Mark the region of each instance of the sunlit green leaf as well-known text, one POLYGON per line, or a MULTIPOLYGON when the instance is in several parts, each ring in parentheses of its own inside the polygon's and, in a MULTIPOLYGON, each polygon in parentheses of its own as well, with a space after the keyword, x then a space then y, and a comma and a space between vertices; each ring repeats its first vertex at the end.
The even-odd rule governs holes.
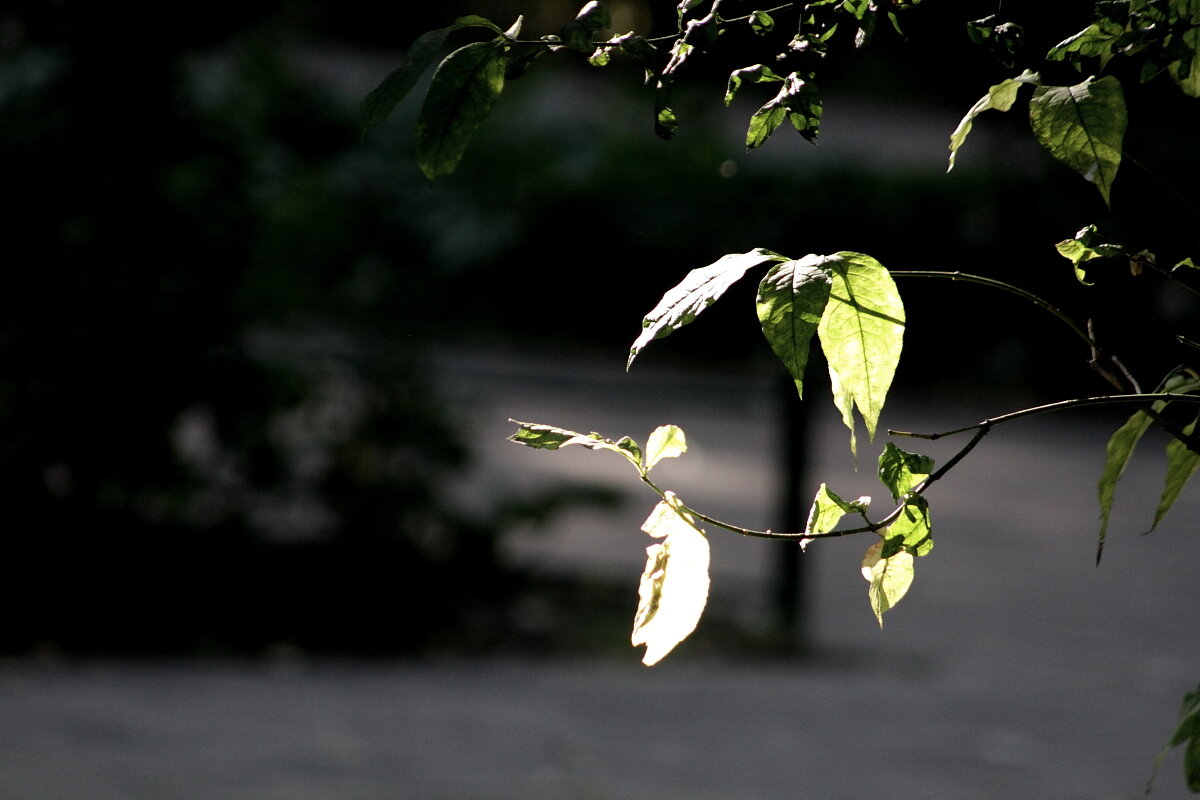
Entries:
POLYGON ((1057 252, 1071 262, 1077 279, 1085 285, 1091 285, 1087 278, 1083 265, 1089 261, 1102 258, 1125 256, 1127 251, 1121 245, 1103 240, 1095 225, 1088 225, 1076 233, 1073 239, 1063 240, 1055 245, 1057 252))
POLYGON ((707 538, 693 516, 686 511, 672 493, 667 492, 664 499, 653 510, 642 527, 647 534, 664 540, 647 548, 647 562, 639 587, 639 605, 635 618, 631 641, 634 646, 646 645, 642 662, 651 667, 663 658, 680 642, 693 632, 706 605, 709 588, 709 546, 707 538))
POLYGON ((664 458, 673 458, 682 455, 687 450, 685 432, 676 425, 664 425, 655 429, 648 437, 645 460, 645 467, 647 471, 664 458))
POLYGON ((1125 31, 1123 26, 1106 18, 1102 18, 1081 31, 1054 46, 1046 55, 1047 61, 1066 61, 1072 63, 1078 67, 1081 57, 1098 57, 1102 69, 1113 56, 1113 45, 1125 31))
POLYGON ((763 332, 774 352, 784 364, 793 378, 798 392, 803 398, 803 384, 811 340, 815 334, 828 301, 832 280, 829 272, 821 267, 822 257, 810 255, 803 259, 783 262, 773 265, 760 283, 757 298, 757 313, 763 332))
POLYGON ((973 105, 952 133, 950 139, 950 153, 948 171, 953 170, 957 153, 972 128, 974 119, 986 110, 1008 111, 1016 101, 1020 87, 1025 84, 1040 85, 1040 75, 1027 69, 1019 76, 1005 80, 989 88, 988 93, 973 105))
POLYGON ((474 132, 491 111, 505 84, 506 47, 503 39, 469 44, 450 54, 436 70, 418 119, 416 129, 416 150, 418 165, 429 180, 452 173, 460 161, 474 132))
POLYGON ((763 64, 757 64, 739 69, 732 72, 729 77, 724 102, 726 106, 730 105, 738 91, 744 83, 778 82, 785 80, 763 64))
POLYGON ((625 437, 617 443, 608 439, 595 432, 584 434, 548 425, 510 420, 509 421, 519 426, 518 431, 509 437, 509 441, 538 449, 556 450, 571 445, 578 445, 595 450, 609 450, 624 456, 640 469, 642 457, 640 450, 632 439, 625 437))
POLYGON ((870 546, 862 562, 862 574, 869 583, 869 602, 881 628, 883 624, 883 614, 895 606, 903 597, 911 586, 914 576, 913 564, 914 558, 909 552, 901 550, 884 557, 886 542, 880 541, 870 546))
POLYGON ((933 547, 933 541, 931 537, 931 522, 927 499, 920 495, 914 495, 907 500, 898 518, 885 530, 884 535, 887 541, 897 542, 908 552, 917 556, 925 556, 933 547))
MULTIPOLYGON (((846 513, 864 513, 869 505, 870 497, 861 497, 851 502, 846 501, 829 489, 823 482, 817 492, 810 509, 805 528, 805 533, 814 534, 823 534, 832 531, 838 524, 846 513)), ((801 547, 804 548, 810 540, 801 540, 801 547)))
POLYGON ((904 307, 894 282, 887 270, 875 259, 860 253, 842 252, 822 258, 820 266, 830 271, 832 282, 830 297, 818 327, 818 334, 828 365, 834 402, 851 434, 851 450, 856 451, 855 424, 852 409, 857 408, 872 440, 901 354, 905 322, 904 307))
POLYGON ((878 474, 882 483, 891 492, 893 499, 898 500, 905 496, 930 475, 934 466, 934 460, 929 457, 904 451, 889 441, 880 456, 878 464, 878 474))
MULTIPOLYGON (((1184 443, 1176 438, 1172 438, 1166 446, 1167 470, 1164 488, 1155 515, 1151 530, 1155 529, 1174 504, 1182 490, 1200 466, 1200 454, 1193 451, 1184 443)), ((1197 425, 1193 422, 1182 429, 1184 434, 1190 436, 1195 432, 1197 425)))
POLYGON ((1121 160, 1121 148, 1127 122, 1127 115, 1120 81, 1111 75, 1097 80, 1091 77, 1073 86, 1038 86, 1030 103, 1030 116, 1033 130, 1040 144, 1058 160, 1070 167, 1096 186, 1108 205, 1111 187, 1121 160))
POLYGON ((647 314, 642 323, 643 330, 631 347, 627 365, 627 370, 638 354, 654 339, 661 338, 690 323, 704 310, 721 297, 728 288, 745 274, 747 270, 768 261, 784 261, 785 257, 761 248, 744 253, 726 255, 709 266, 692 270, 686 275, 683 281, 666 293, 655 307, 647 314))
POLYGON ((819 133, 819 126, 823 108, 820 96, 814 83, 802 79, 799 73, 793 71, 784 80, 784 85, 773 99, 766 103, 752 115, 746 138, 746 148, 753 149, 762 145, 786 118, 807 141, 814 141, 819 133))

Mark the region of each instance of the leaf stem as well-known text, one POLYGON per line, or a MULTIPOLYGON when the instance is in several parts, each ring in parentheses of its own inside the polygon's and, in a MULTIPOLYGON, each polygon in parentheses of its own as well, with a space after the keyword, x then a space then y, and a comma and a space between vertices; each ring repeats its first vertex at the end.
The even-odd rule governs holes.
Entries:
POLYGON ((983 276, 957 271, 933 270, 890 270, 891 276, 926 278, 936 278, 967 282, 1001 290, 1019 297, 1051 314, 1064 324, 1088 346, 1091 353, 1090 366, 1118 391, 1138 391, 1140 387, 1134 378, 1118 359, 1103 352, 1089 328, 1082 327, 1058 307, 1031 292, 1003 281, 983 276), (1105 360, 1121 373, 1124 382, 1101 364, 1105 360))

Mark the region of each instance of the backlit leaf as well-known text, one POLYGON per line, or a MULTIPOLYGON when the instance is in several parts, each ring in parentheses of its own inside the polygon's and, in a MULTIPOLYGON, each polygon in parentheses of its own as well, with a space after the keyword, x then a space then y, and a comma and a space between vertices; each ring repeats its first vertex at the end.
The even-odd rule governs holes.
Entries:
MULTIPOLYGON (((852 502, 846 501, 829 489, 823 482, 817 492, 810 509, 805 528, 805 533, 814 534, 823 534, 834 530, 844 515, 848 513, 864 513, 871 499, 866 496, 852 502)), ((811 540, 800 540, 803 549, 811 540)))
POLYGON ((643 330, 631 347, 627 363, 627 370, 638 354, 653 340, 664 337, 695 320, 697 316, 714 302, 749 269, 768 261, 784 261, 786 257, 760 248, 741 254, 729 254, 708 266, 691 270, 679 284, 667 292, 653 309, 647 314, 642 323, 643 330))
POLYGON ((832 282, 830 297, 818 326, 818 334, 828 365, 834 402, 851 434, 851 451, 856 451, 855 423, 852 409, 857 408, 872 440, 901 355, 905 322, 904 307, 893 280, 881 263, 866 255, 849 251, 822 258, 821 267, 830 271, 832 282))
POLYGON ((686 438, 683 430, 676 425, 664 425, 655 429, 648 438, 645 459, 645 469, 648 471, 663 458, 673 458, 681 455, 687 450, 686 438))
POLYGON ((625 437, 617 442, 608 439, 595 432, 584 434, 548 425, 510 420, 509 421, 519 426, 518 431, 507 440, 537 449, 557 450, 570 445, 578 445, 595 450, 609 450, 624 456, 641 470, 642 453, 632 439, 625 437))
POLYGON ((1073 239, 1063 240, 1055 245, 1057 252, 1072 263, 1076 277, 1083 285, 1090 285, 1083 265, 1089 261, 1102 258, 1123 256, 1127 254, 1125 249, 1121 245, 1105 241, 1100 235, 1095 225, 1088 225, 1076 233, 1073 239))
POLYGON ((1127 115, 1120 81, 1111 75, 1097 80, 1091 77, 1073 86, 1038 86, 1030 103, 1030 116, 1033 130, 1040 144, 1058 160, 1070 167, 1096 186, 1107 206, 1109 202, 1111 186, 1121 161, 1121 148, 1127 122, 1127 115))
POLYGON ((878 464, 878 474, 881 481, 891 492, 893 499, 898 500, 905 496, 930 475, 934 466, 934 460, 926 456, 907 452, 888 442, 880 456, 878 464))
MULTIPOLYGON (((1185 745, 1183 764, 1186 785, 1191 792, 1200 793, 1200 685, 1194 690, 1185 695, 1183 699, 1178 725, 1172 735, 1155 760, 1156 771, 1171 748, 1185 745)), ((1151 790, 1148 785, 1147 794, 1151 790)))
POLYGON ((752 115, 746 138, 747 149, 753 149, 762 145, 786 118, 807 141, 814 141, 819 133, 819 126, 823 108, 820 96, 814 83, 802 79, 798 73, 792 72, 784 80, 784 85, 773 99, 765 104, 752 115))
POLYGON ((988 93, 973 105, 951 134, 948 172, 953 169, 957 153, 970 131, 977 116, 987 110, 1008 111, 1016 101, 1020 87, 1025 84, 1039 85, 1041 79, 1038 74, 1027 69, 1019 76, 1005 80, 989 88, 988 93))
POLYGON ((862 574, 869 583, 869 602, 881 628, 883 624, 883 614, 895 606, 907 592, 911 585, 914 577, 913 556, 903 549, 884 558, 886 542, 880 541, 870 546, 862 562, 862 574))
POLYGON ((820 266, 822 260, 820 256, 808 255, 804 259, 781 262, 772 266, 760 283, 756 303, 758 317, 767 341, 791 374, 799 394, 803 398, 803 381, 809 353, 810 341, 815 334, 828 301, 832 280, 829 273, 820 266))
POLYGON ((727 84, 727 89, 724 99, 724 104, 728 107, 744 83, 778 82, 785 80, 768 67, 762 64, 756 64, 751 66, 735 70, 730 74, 727 84))
POLYGON ((653 510, 642 527, 647 534, 664 540, 647 548, 647 562, 639 587, 639 605, 635 618, 631 641, 634 646, 646 645, 642 662, 652 667, 695 630, 706 604, 709 588, 709 545, 706 536, 692 515, 687 512, 672 493, 667 492, 664 499, 653 510))
MULTIPOLYGON (((1200 466, 1200 454, 1193 451, 1177 438, 1172 438, 1166 446, 1167 470, 1164 488, 1159 502, 1151 529, 1154 530, 1168 512, 1189 480, 1200 466)), ((1190 436, 1195 432, 1197 423, 1193 422, 1183 429, 1183 433, 1190 436)))
POLYGON ((416 125, 416 152, 418 164, 428 180, 452 173, 460 161, 474 132, 489 113, 504 88, 506 64, 506 46, 503 39, 469 44, 450 54, 439 66, 434 75, 416 125))
POLYGON ((914 495, 907 501, 897 520, 887 527, 884 533, 886 540, 900 545, 908 552, 917 556, 925 556, 933 547, 933 541, 931 537, 931 523, 927 499, 920 495, 914 495))
POLYGON ((1101 519, 1097 549, 1097 563, 1101 558, 1116 488, 1128 464, 1139 441, 1151 423, 1151 419, 1145 412, 1137 411, 1111 437, 1106 446, 1105 464, 1098 486, 1098 493, 1101 512, 1101 519))

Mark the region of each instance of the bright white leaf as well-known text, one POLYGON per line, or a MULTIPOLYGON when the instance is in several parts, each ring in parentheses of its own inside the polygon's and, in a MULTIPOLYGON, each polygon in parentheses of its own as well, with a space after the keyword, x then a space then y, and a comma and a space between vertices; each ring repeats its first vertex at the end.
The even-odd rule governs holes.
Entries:
POLYGON ((706 535, 698 526, 694 517, 683 510, 677 498, 668 491, 664 499, 653 510, 642 527, 647 534, 664 540, 647 548, 647 561, 639 588, 639 605, 635 618, 631 641, 634 646, 646 645, 642 662, 651 667, 663 658, 695 629, 706 605, 709 588, 709 546, 706 535))
POLYGON ((647 471, 664 458, 673 458, 682 455, 686 450, 686 438, 683 430, 676 425, 665 425, 657 428, 651 433, 647 442, 644 467, 647 471))

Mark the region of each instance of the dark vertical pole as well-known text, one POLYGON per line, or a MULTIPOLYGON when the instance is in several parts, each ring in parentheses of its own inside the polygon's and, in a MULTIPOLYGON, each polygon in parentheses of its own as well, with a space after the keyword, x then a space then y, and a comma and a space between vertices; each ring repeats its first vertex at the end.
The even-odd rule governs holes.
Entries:
MULTIPOLYGON (((792 532, 801 530, 806 522, 808 493, 805 487, 806 454, 809 423, 808 404, 801 401, 791 378, 786 378, 779 383, 781 445, 780 449, 779 522, 782 530, 792 532)), ((789 652, 802 652, 808 644, 805 609, 804 555, 798 544, 791 542, 774 543, 777 562, 773 598, 777 626, 782 646, 789 652)))

